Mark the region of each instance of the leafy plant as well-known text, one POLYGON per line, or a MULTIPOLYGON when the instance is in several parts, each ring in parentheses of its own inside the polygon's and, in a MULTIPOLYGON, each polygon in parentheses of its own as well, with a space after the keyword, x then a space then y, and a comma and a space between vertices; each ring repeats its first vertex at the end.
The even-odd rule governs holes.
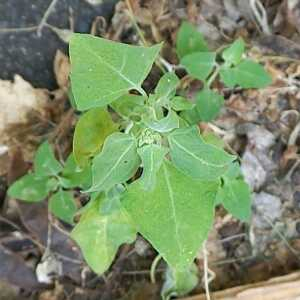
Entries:
POLYGON ((137 232, 145 237, 169 265, 169 282, 164 288, 163 295, 166 299, 175 294, 183 294, 195 286, 195 273, 193 262, 212 225, 215 206, 221 204, 234 216, 246 222, 250 217, 250 190, 241 175, 237 156, 225 152, 222 140, 211 134, 201 134, 197 125, 201 121, 208 122, 217 117, 224 103, 224 97, 212 88, 212 83, 219 77, 227 87, 239 86, 245 88, 264 87, 271 83, 271 79, 262 66, 244 56, 245 45, 242 39, 238 39, 221 53, 211 51, 201 34, 190 24, 184 22, 178 32, 176 47, 180 63, 190 77, 202 81, 203 86, 194 99, 187 99, 186 91, 179 88, 180 78, 173 72, 167 72, 162 76, 153 92, 148 94, 143 90, 142 85, 159 53, 162 46, 144 47, 127 45, 84 34, 75 34, 70 43, 72 93, 78 110, 85 111, 77 123, 74 135, 73 152, 63 167, 56 159, 47 142, 41 145, 36 155, 33 172, 21 178, 10 187, 9 196, 26 201, 40 201, 49 195, 49 208, 58 218, 73 224, 73 216, 78 209, 69 190, 77 186, 90 195, 90 202, 78 212, 82 216, 72 232, 72 237, 79 245, 87 262, 94 271, 100 274, 109 268, 120 245, 134 241, 137 232))
POLYGON ((66 191, 75 187, 87 188, 90 184, 91 180, 91 170, 89 166, 83 169, 79 169, 74 160, 73 154, 70 154, 63 167, 56 159, 49 143, 45 141, 37 150, 34 160, 34 168, 33 172, 27 174, 18 180, 7 190, 10 197, 22 200, 28 202, 39 202, 49 197, 49 210, 60 219, 70 224, 74 224, 73 219, 74 214, 77 212, 77 206, 71 191, 66 191))

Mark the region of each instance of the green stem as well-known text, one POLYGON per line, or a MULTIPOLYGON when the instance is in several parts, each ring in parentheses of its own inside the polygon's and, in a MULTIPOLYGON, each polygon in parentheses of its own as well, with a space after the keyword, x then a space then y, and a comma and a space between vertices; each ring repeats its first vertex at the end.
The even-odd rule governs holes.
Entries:
POLYGON ((157 266, 159 262, 162 258, 163 257, 159 254, 158 254, 153 261, 151 265, 150 272, 150 277, 151 283, 155 284, 156 282, 155 274, 157 266))
POLYGON ((207 85, 209 88, 218 75, 220 70, 220 66, 218 65, 217 65, 215 70, 209 78, 208 77, 207 83, 207 85))

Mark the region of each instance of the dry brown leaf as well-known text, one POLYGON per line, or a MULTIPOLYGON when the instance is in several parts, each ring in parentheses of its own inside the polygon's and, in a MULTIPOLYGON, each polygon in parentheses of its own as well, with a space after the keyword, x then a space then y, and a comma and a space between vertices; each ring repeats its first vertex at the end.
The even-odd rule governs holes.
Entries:
POLYGON ((35 89, 30 83, 26 81, 19 75, 15 75, 14 82, 4 80, 0 80, 0 108, 1 106, 0 115, 0 143, 1 145, 4 130, 10 125, 14 123, 21 123, 26 122, 28 112, 33 110, 43 114, 44 106, 48 99, 48 95, 46 91, 41 89, 35 89))
POLYGON ((67 89, 69 84, 69 80, 70 66, 69 58, 63 53, 59 50, 57 50, 54 61, 54 71, 56 79, 57 82, 59 87, 63 89, 67 89))

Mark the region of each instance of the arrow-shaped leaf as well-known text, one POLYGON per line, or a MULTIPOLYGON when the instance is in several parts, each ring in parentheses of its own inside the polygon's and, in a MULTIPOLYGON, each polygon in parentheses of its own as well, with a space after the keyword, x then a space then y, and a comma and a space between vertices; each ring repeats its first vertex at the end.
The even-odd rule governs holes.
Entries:
POLYGON ((223 150, 211 145, 205 143, 203 139, 202 139, 196 126, 179 129, 175 130, 168 136, 171 158, 177 168, 193 178, 203 180, 214 180, 224 174, 228 168, 230 163, 235 160, 235 156, 230 155, 223 150))
POLYGON ((101 274, 107 270, 111 264, 120 245, 124 243, 130 243, 134 241, 136 234, 136 232, 125 210, 119 205, 114 205, 112 210, 108 212, 106 202, 112 200, 100 196, 92 202, 82 215, 79 222, 75 227, 71 235, 74 240, 78 243, 83 253, 85 259, 94 272, 101 274))
POLYGON ((86 110, 93 107, 103 106, 108 104, 127 92, 133 89, 142 92, 141 85, 148 74, 157 55, 162 44, 151 47, 141 47, 118 43, 90 35, 84 34, 74 34, 70 42, 71 76, 72 92, 79 110, 86 110))
POLYGON ((105 142, 101 153, 94 157, 92 164, 92 186, 89 191, 98 191, 109 190, 116 184, 124 182, 134 175, 140 163, 139 157, 137 153, 136 139, 128 134, 120 133, 114 133, 108 137, 105 142))
POLYGON ((165 160, 158 173, 157 182, 154 189, 145 193, 141 182, 137 181, 130 185, 125 193, 122 203, 135 223, 139 232, 147 239, 151 242, 154 247, 160 253, 170 266, 178 270, 186 269, 191 264, 203 242, 207 237, 208 232, 212 224, 214 212, 214 200, 218 185, 214 182, 204 182, 196 181, 186 176, 175 168, 169 161, 165 160))

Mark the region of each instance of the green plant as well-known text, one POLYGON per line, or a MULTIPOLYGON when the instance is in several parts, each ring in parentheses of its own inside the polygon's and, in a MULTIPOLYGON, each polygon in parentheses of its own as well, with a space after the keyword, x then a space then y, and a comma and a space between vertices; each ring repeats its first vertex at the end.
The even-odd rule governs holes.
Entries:
POLYGON ((181 67, 185 68, 190 77, 202 81, 203 87, 192 101, 187 99, 185 90, 178 88, 180 80, 174 72, 167 72, 162 76, 153 92, 148 95, 141 86, 163 46, 144 47, 122 44, 83 34, 75 34, 70 43, 72 92, 77 110, 86 111, 76 125, 73 144, 73 152, 63 168, 56 160, 47 142, 38 149, 34 165, 34 172, 24 176, 10 187, 9 196, 28 201, 38 201, 50 194, 49 209, 62 220, 72 223, 76 208, 70 193, 64 190, 78 186, 91 195, 89 203, 80 210, 81 217, 71 235, 79 245, 87 262, 96 273, 102 273, 109 268, 120 245, 133 242, 138 232, 147 239, 169 265, 168 282, 164 288, 164 297, 168 298, 172 294, 182 294, 194 287, 196 283, 193 262, 212 225, 215 206, 221 204, 234 216, 244 221, 250 220, 250 191, 241 174, 237 157, 226 152, 222 141, 214 135, 201 135, 197 123, 201 121, 209 122, 218 115, 224 101, 223 96, 211 88, 218 75, 226 87, 259 88, 269 85, 271 79, 262 66, 244 57, 245 44, 240 38, 220 53, 210 51, 201 34, 190 24, 184 22, 178 32, 176 48, 181 67))

